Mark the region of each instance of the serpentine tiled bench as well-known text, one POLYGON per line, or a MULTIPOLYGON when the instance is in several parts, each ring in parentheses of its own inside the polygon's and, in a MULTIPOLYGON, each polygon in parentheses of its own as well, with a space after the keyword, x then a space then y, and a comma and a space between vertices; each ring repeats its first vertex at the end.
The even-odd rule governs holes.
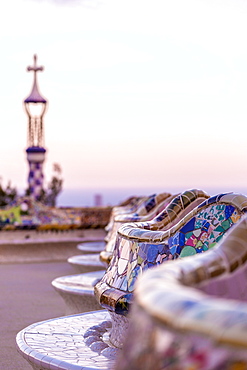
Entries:
MULTIPOLYGON (((112 332, 111 328, 112 324, 109 313, 105 310, 63 317, 34 324, 22 330, 17 336, 17 346, 19 351, 29 362, 35 370, 40 369, 86 370, 113 369, 115 365, 115 358, 120 349, 113 345, 109 336, 112 332)), ((189 192, 187 192, 188 198, 180 196, 180 200, 184 200, 184 205, 190 206, 189 192)), ((118 336, 123 337, 121 331, 126 329, 120 326, 118 329, 118 336)), ((174 209, 178 209, 178 202, 176 202, 176 208, 174 204, 174 209)), ((114 288, 112 298, 114 299, 114 288)))
MULTIPOLYGON (((94 296, 94 285, 103 277, 105 270, 102 270, 102 265, 100 270, 93 272, 84 273, 56 278, 52 282, 52 284, 55 289, 62 297, 65 301, 66 305, 66 314, 73 314, 83 312, 90 310, 98 310, 100 307, 94 296)), ((173 196, 168 193, 163 193, 156 196, 152 196, 145 200, 143 204, 140 205, 134 214, 128 214, 124 219, 120 218, 123 222, 133 221, 138 219, 143 220, 151 219, 165 207, 174 196, 173 196)), ((116 238, 112 232, 111 234, 110 241, 107 243, 108 247, 107 253, 109 254, 111 249, 113 251, 116 238)), ((204 192, 204 198, 208 196, 204 192)), ((87 254, 83 260, 87 259, 87 254)), ((88 256, 92 259, 92 254, 88 256)), ((124 215, 120 216, 124 218, 124 215)), ((200 194, 201 198, 202 194, 200 194)))
POLYGON ((127 316, 133 297, 134 286, 138 276, 146 270, 169 260, 185 257, 206 251, 216 245, 224 235, 247 211, 247 197, 239 194, 229 193, 215 196, 208 199, 195 208, 180 221, 172 227, 165 231, 157 231, 157 221, 163 217, 158 216, 155 223, 151 222, 122 225, 119 230, 113 257, 107 270, 101 281, 96 284, 95 289, 96 298, 103 308, 108 308, 112 321, 112 327, 110 335, 110 341, 117 347, 121 347, 126 336, 126 332, 128 328, 128 320, 127 316))
POLYGON ((247 220, 245 216, 215 248, 206 253, 182 260, 171 261, 147 272, 140 278, 135 288, 134 302, 130 316, 130 325, 127 338, 116 362, 116 370, 161 370, 165 369, 226 370, 247 369, 247 288, 247 220))
POLYGON ((151 220, 156 216, 162 212, 171 201, 175 198, 177 194, 173 195, 169 193, 162 193, 155 195, 157 194, 152 195, 146 200, 137 208, 136 212, 124 214, 119 214, 115 216, 112 228, 109 233, 109 241, 106 245, 104 250, 100 252, 100 260, 104 263, 106 268, 107 268, 110 262, 115 246, 116 239, 118 230, 120 226, 126 223, 133 222, 143 222, 151 220))
MULTIPOLYGON (((75 267, 77 271, 81 273, 96 270, 100 270, 104 267, 108 266, 100 259, 100 255, 95 254, 91 255, 78 255, 68 258, 68 262, 75 267)), ((138 202, 137 206, 133 214, 129 212, 129 214, 135 216, 139 215, 141 217, 146 215, 152 210, 157 207, 157 205, 166 200, 168 205, 170 200, 171 194, 166 192, 167 193, 156 194, 149 196, 138 202)), ((105 240, 108 240, 106 246, 107 254, 114 249, 116 237, 117 226, 121 225, 113 220, 111 228, 109 231, 105 240)), ((123 208, 121 212, 123 215, 123 208)), ((114 214, 114 210, 112 213, 114 214)))

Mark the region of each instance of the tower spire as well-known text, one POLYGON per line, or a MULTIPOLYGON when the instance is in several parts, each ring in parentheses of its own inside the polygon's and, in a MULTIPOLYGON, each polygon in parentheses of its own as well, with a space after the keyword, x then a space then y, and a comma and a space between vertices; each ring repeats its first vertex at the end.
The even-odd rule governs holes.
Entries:
POLYGON ((41 96, 41 95, 38 89, 37 79, 37 75, 36 77, 38 71, 43 71, 44 69, 44 67, 42 66, 38 67, 37 64, 37 56, 35 53, 34 58, 34 64, 33 66, 29 66, 27 67, 27 71, 33 71, 34 73, 34 78, 32 90, 30 94, 25 100, 24 102, 27 103, 47 103, 47 100, 41 96))
POLYGON ((28 164, 29 162, 28 190, 30 194, 34 199, 39 200, 41 197, 43 189, 43 164, 45 157, 46 150, 44 147, 44 141, 43 118, 44 114, 46 110, 47 100, 41 96, 38 88, 37 79, 37 75, 36 77, 38 71, 43 71, 44 68, 41 66, 37 66, 37 57, 38 56, 34 55, 34 62, 33 66, 27 67, 27 71, 34 71, 34 77, 32 89, 30 95, 24 100, 24 104, 26 112, 28 116, 28 148, 26 149, 28 164))

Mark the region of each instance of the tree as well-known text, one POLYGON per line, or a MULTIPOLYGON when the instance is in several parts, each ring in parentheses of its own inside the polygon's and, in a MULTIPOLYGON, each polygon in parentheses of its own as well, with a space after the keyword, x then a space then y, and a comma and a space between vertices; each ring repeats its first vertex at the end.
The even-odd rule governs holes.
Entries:
POLYGON ((11 182, 9 181, 5 190, 2 184, 2 179, 0 176, 0 206, 2 207, 10 204, 17 199, 18 196, 16 188, 15 188, 11 186, 11 182))
POLYGON ((63 180, 61 176, 62 171, 60 165, 54 162, 53 166, 53 170, 54 172, 51 181, 48 183, 48 187, 46 191, 44 191, 44 203, 49 206, 55 207, 56 203, 57 197, 62 190, 63 180))

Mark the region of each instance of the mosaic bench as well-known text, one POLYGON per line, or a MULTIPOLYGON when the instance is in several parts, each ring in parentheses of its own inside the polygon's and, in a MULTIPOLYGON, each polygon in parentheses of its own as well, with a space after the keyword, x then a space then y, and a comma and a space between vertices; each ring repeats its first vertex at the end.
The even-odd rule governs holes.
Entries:
MULTIPOLYGON (((133 299, 133 292, 135 283, 138 277, 146 270, 167 261, 193 255, 204 252, 215 246, 229 229, 247 212, 247 197, 240 194, 228 193, 215 196, 208 199, 196 207, 181 220, 172 227, 165 231, 153 230, 153 221, 144 223, 129 224, 121 226, 119 230, 113 257, 109 266, 101 281, 95 285, 95 291, 96 299, 102 307, 108 309, 112 320, 112 326, 110 337, 111 342, 117 347, 121 347, 125 338, 129 322, 127 315, 133 299)), ((165 216, 158 215, 155 225, 165 216)))
POLYGON ((141 203, 135 212, 126 214, 122 213, 115 216, 112 228, 109 233, 109 241, 106 246, 104 250, 100 252, 100 260, 104 263, 106 268, 107 268, 111 259, 115 245, 117 234, 117 232, 121 225, 131 222, 143 222, 151 220, 156 216, 162 212, 170 202, 174 199, 177 194, 173 195, 169 193, 165 192, 165 193, 151 195, 145 201, 141 203))
POLYGON ((221 242, 213 249, 206 253, 181 260, 171 261, 147 272, 139 279, 135 288, 134 302, 130 316, 130 325, 128 333, 128 338, 125 342, 122 350, 118 355, 116 363, 116 370, 158 370, 171 369, 218 370, 222 369, 227 370, 247 369, 247 288, 247 219, 245 216, 240 222, 236 224, 221 242))
MULTIPOLYGON (((100 255, 95 254, 91 256, 87 254, 88 255, 78 255, 68 258, 68 262, 80 273, 87 272, 95 270, 99 270, 103 268, 108 266, 100 257, 100 255)), ((156 194, 146 197, 142 200, 139 200, 135 208, 132 207, 133 212, 132 213, 129 211, 130 218, 138 215, 141 217, 148 214, 152 210, 159 204, 164 201, 168 198, 171 197, 171 193, 163 193, 159 194, 156 194)), ((117 227, 120 224, 115 222, 115 218, 113 218, 113 223, 111 220, 111 226, 105 239, 107 242, 105 248, 108 253, 113 250, 115 244, 117 227)), ((120 213, 125 215, 123 208, 120 213)), ((116 215, 117 213, 113 209, 112 213, 116 215)))
MULTIPOLYGON (((102 263, 100 269, 94 273, 92 271, 75 275, 66 276, 57 278, 52 281, 52 284, 55 289, 62 297, 65 301, 66 305, 66 314, 73 314, 83 312, 90 310, 98 310, 100 307, 94 297, 94 285, 103 277, 105 270, 102 270, 102 263)), ((123 219, 122 223, 128 220, 144 219, 142 220, 151 219, 165 207, 174 196, 173 196, 168 193, 163 193, 156 196, 154 194, 140 204, 135 213, 124 214, 120 217, 128 216, 123 219)), ((107 254, 112 249, 115 244, 116 237, 111 231, 110 241, 107 243, 108 247, 107 254)), ((96 260, 96 267, 99 258, 89 255, 89 258, 96 260)), ((84 256, 84 262, 88 260, 88 254, 84 256)), ((117 232, 116 227, 113 226, 115 234, 117 232)), ((89 269, 93 268, 89 263, 89 269)))
MULTIPOLYGON (((22 356, 32 365, 33 369, 62 369, 79 370, 86 369, 90 370, 107 369, 109 370, 115 368, 115 359, 120 349, 110 342, 110 337, 112 322, 109 314, 107 310, 101 310, 77 315, 67 316, 38 323, 33 324, 19 332, 17 336, 17 347, 22 356)), ((180 200, 183 200, 185 206, 190 207, 190 202, 193 202, 192 192, 186 192, 187 196, 180 196, 180 200)), ((118 334, 122 337, 121 330, 126 328, 120 326, 118 334)), ((174 209, 178 209, 178 202, 174 205, 174 209)))

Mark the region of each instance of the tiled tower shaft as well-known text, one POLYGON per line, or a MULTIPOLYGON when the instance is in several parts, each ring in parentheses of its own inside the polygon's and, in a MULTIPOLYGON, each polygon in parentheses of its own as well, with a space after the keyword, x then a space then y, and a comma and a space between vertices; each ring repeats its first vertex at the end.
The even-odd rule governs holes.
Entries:
POLYGON ((36 75, 38 71, 43 71, 43 67, 38 67, 36 62, 38 58, 34 54, 34 65, 26 69, 33 72, 34 72, 34 78, 32 90, 29 96, 25 99, 24 103, 25 107, 28 117, 28 147, 26 150, 27 155, 27 159, 29 164, 28 187, 30 195, 36 200, 40 200, 43 190, 43 183, 44 179, 43 170, 43 164, 45 160, 45 156, 46 150, 44 146, 43 117, 46 109, 47 100, 42 97, 38 89, 37 79, 36 75))

